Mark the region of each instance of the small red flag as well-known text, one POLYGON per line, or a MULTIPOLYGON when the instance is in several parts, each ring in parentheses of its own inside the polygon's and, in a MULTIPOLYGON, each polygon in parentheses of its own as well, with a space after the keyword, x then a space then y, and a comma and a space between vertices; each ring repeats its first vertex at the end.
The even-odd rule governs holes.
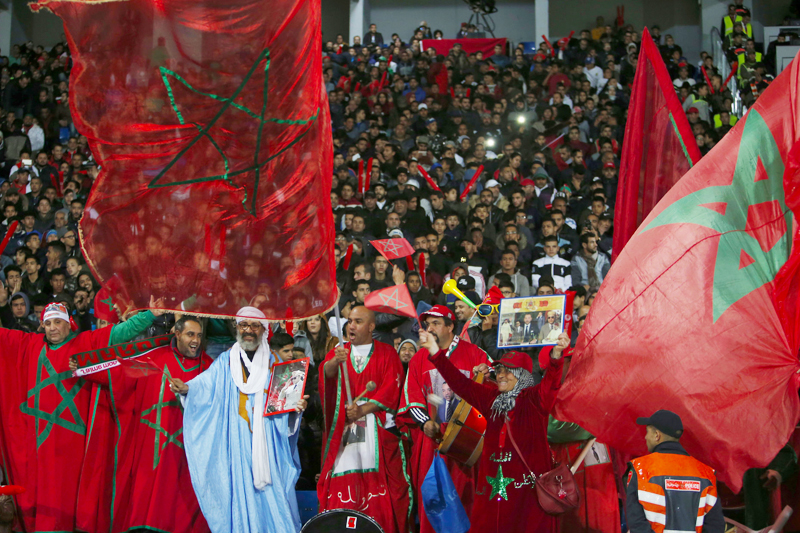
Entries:
POLYGON ((365 181, 364 176, 364 160, 359 158, 358 167, 358 192, 362 194, 366 191, 366 187, 364 185, 365 181))
POLYGON ((343 263, 343 266, 344 270, 348 270, 350 265, 351 260, 353 251, 353 244, 351 243, 348 247, 346 253, 343 263))
POLYGON ((440 191, 441 193, 441 190, 437 183, 433 180, 424 168, 420 165, 418 168, 420 172, 433 190, 440 191))
POLYGON ((413 318, 417 318, 416 310, 407 287, 405 284, 401 284, 372 292, 365 298, 365 306, 369 309, 377 312, 381 312, 413 318))
POLYGON ((395 259, 402 258, 413 254, 415 250, 405 238, 393 238, 389 239, 377 240, 370 241, 370 242, 380 254, 384 256, 390 262, 395 259))
POLYGON ((14 220, 9 226, 6 235, 0 243, 0 254, 4 251, 10 239, 15 232, 18 226, 19 222, 14 220))
POLYGON ((364 182, 363 193, 369 190, 370 186, 372 167, 373 169, 373 158, 369 158, 367 162, 365 174, 364 178, 364 182))
POLYGON ((406 256, 406 261, 407 269, 409 272, 414 270, 415 269, 415 265, 414 265, 412 256, 406 256))
POLYGON ((475 173, 470 181, 467 186, 462 193, 460 197, 462 201, 466 198, 470 191, 474 186, 481 174, 485 166, 481 165, 476 169, 475 173))
POLYGON ((426 273, 425 275, 426 263, 424 253, 420 253, 418 261, 419 265, 419 271, 421 282, 423 287, 427 287, 426 280, 426 273))

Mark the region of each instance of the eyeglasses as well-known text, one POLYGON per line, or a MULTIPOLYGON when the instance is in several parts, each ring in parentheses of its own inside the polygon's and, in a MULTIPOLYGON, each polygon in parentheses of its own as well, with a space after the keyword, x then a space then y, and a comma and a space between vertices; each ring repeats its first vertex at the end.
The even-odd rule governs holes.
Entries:
POLYGON ((493 313, 499 313, 498 309, 500 304, 482 304, 478 306, 477 311, 479 316, 484 317, 491 315, 493 313))
POLYGON ((261 324, 252 324, 242 323, 237 325, 237 328, 241 331, 251 331, 255 332, 259 330, 262 326, 261 324))

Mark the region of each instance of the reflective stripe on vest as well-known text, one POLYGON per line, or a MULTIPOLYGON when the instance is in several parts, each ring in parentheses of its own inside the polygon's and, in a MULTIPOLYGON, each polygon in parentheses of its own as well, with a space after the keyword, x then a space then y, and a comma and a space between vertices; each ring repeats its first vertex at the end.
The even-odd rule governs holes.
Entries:
POLYGON ((689 456, 674 454, 654 453, 632 461, 633 467, 638 479, 638 499, 644 510, 645 516, 655 533, 698 533, 702 531, 705 516, 713 507, 717 499, 715 474, 712 469, 689 456))

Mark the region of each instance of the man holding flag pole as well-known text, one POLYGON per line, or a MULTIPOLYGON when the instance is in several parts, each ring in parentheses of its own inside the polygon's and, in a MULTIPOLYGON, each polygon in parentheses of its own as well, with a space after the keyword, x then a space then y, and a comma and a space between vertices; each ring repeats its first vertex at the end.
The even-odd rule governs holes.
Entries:
POLYGON ((324 418, 322 468, 318 489, 320 512, 331 509, 352 509, 363 512, 376 520, 386 533, 406 533, 408 529, 411 500, 411 490, 404 466, 406 461, 399 437, 396 433, 394 417, 399 403, 403 372, 402 363, 393 347, 373 339, 375 316, 373 311, 363 306, 357 306, 351 311, 346 328, 349 342, 341 344, 327 354, 318 378, 324 418), (370 382, 374 383, 375 389, 368 392, 370 382), (351 402, 354 393, 359 395, 351 402))

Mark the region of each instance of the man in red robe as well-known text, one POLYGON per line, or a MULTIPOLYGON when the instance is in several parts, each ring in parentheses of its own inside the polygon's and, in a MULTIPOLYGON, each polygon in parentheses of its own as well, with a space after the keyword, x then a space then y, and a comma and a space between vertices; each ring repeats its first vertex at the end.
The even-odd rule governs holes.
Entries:
MULTIPOLYGON (((184 316, 174 324, 175 337, 170 345, 155 349, 139 357, 133 365, 146 366, 145 371, 119 366, 113 368, 107 373, 90 374, 86 379, 113 391, 114 410, 120 423, 118 466, 114 477, 116 493, 112 533, 141 529, 147 529, 177 533, 204 533, 210 531, 193 490, 183 443, 183 412, 179 401, 169 389, 172 377, 188 382, 210 366, 213 360, 199 349, 202 335, 202 325, 196 317, 184 316)), ((73 359, 70 368, 78 368, 73 359)))
POLYGON ((348 342, 328 353, 319 376, 319 392, 323 404, 324 420, 322 467, 318 489, 319 511, 341 508, 358 510, 374 518, 386 533, 408 533, 411 489, 405 468, 405 459, 394 419, 400 399, 403 371, 402 364, 396 351, 389 345, 373 340, 372 333, 375 328, 375 313, 360 305, 351 311, 347 328, 348 342), (367 393, 362 401, 349 404, 343 367, 347 373, 351 393, 354 399, 365 390, 370 380, 376 384, 375 390, 367 393))
MULTIPOLYGON (((10 483, 26 487, 26 491, 16 497, 22 526, 26 532, 67 532, 75 530, 78 490, 87 442, 92 433, 86 429, 93 423, 93 405, 97 405, 102 392, 83 379, 73 377, 68 361, 76 354, 130 340, 145 330, 162 311, 145 311, 118 325, 76 334, 66 306, 53 302, 45 308, 42 317, 44 334, 28 333, 0 328, 0 373, 5 378, 0 393, 0 447, 4 452, 3 464, 10 483)), ((164 306, 151 298, 151 308, 164 306)))
MULTIPOLYGON (((410 362, 404 389, 400 404, 399 416, 413 420, 417 424, 411 424, 412 438, 412 450, 410 467, 412 483, 418 498, 419 505, 420 533, 435 533, 427 517, 419 495, 419 490, 430 467, 443 432, 442 424, 446 423, 460 400, 457 396, 448 397, 450 388, 428 358, 430 354, 426 347, 421 347, 410 362), (442 406, 435 406, 427 399, 431 393, 443 398, 442 406), (439 416, 440 410, 445 416, 439 416)), ((445 350, 450 362, 466 376, 471 377, 475 368, 481 365, 488 365, 490 361, 486 353, 475 345, 460 339, 454 332, 456 317, 450 309, 443 305, 436 305, 419 317, 425 322, 428 334, 433 335, 440 350, 445 350)), ((474 498, 478 466, 469 467, 446 456, 442 456, 466 511, 469 516, 474 498)))

